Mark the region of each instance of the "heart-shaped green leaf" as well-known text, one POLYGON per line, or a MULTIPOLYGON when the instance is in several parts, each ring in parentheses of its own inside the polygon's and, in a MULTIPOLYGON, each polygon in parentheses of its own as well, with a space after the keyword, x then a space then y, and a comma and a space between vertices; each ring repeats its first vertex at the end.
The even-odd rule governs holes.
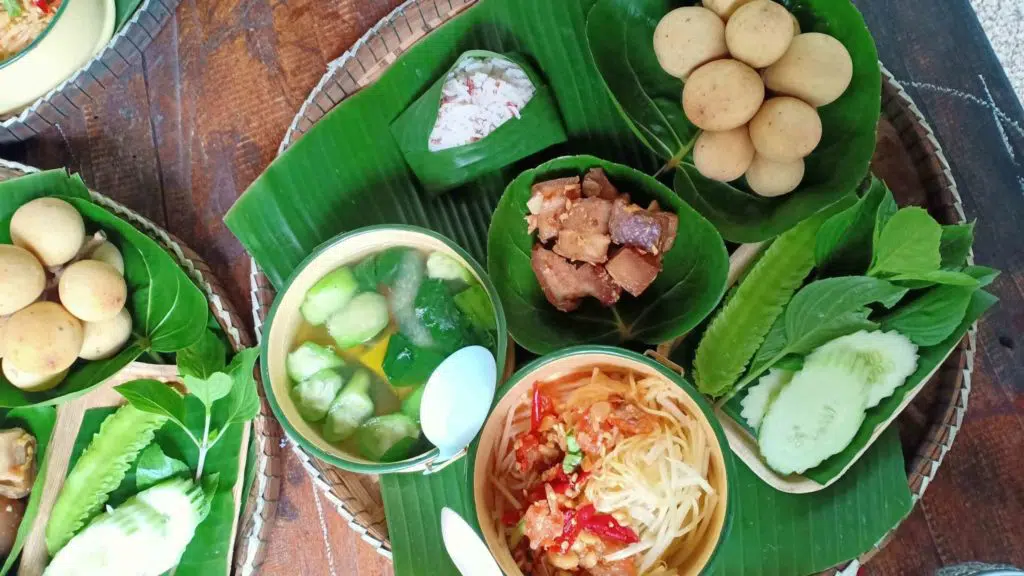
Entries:
POLYGON ((729 185, 703 178, 687 160, 697 132, 681 110, 682 81, 667 75, 660 67, 653 51, 653 32, 659 20, 677 4, 666 0, 598 0, 587 17, 587 37, 591 54, 605 84, 636 136, 671 167, 679 166, 675 181, 676 193, 712 222, 728 241, 753 242, 769 239, 854 191, 867 174, 875 143, 875 129, 880 113, 881 80, 876 48, 859 12, 849 1, 807 0, 783 2, 799 19, 803 32, 824 32, 840 40, 851 54, 854 69, 852 83, 840 99, 818 110, 824 128, 821 143, 806 160, 805 178, 797 190, 780 198, 763 198, 750 193, 739 180, 729 185))
POLYGON ((505 309, 510 332, 517 343, 534 353, 542 354, 573 345, 586 343, 621 344, 636 342, 655 344, 673 339, 695 326, 717 305, 724 291, 728 265, 728 256, 722 239, 710 223, 655 179, 634 169, 590 156, 574 156, 555 159, 520 175, 508 186, 493 216, 488 237, 488 269, 505 309), (569 175, 580 175, 594 167, 602 167, 620 192, 630 194, 634 202, 644 205, 655 199, 664 210, 675 212, 679 217, 679 233, 673 248, 664 255, 662 271, 652 285, 637 299, 625 294, 615 306, 606 308, 590 298, 576 311, 568 313, 559 312, 547 301, 531 267, 531 251, 534 239, 526 230, 527 203, 533 183, 569 175))
POLYGON ((109 359, 89 362, 80 360, 73 365, 65 381, 52 390, 41 392, 25 392, 15 387, 0 375, 0 408, 54 403, 85 392, 116 373, 147 351, 171 353, 189 346, 201 336, 206 327, 208 314, 206 298, 170 255, 153 240, 128 223, 92 201, 87 187, 77 175, 71 176, 63 170, 52 170, 24 176, 0 183, 0 243, 10 243, 9 223, 18 207, 33 199, 46 196, 58 196, 73 205, 84 218, 87 232, 103 231, 122 253, 125 264, 125 277, 129 294, 128 308, 133 320, 132 338, 123 350, 109 359))

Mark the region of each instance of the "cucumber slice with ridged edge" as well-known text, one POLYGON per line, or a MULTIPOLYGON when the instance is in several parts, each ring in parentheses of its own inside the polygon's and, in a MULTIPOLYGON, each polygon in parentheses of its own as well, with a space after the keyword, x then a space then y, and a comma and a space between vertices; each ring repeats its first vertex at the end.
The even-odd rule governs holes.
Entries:
POLYGON ((346 267, 341 267, 328 274, 316 282, 306 294, 300 309, 303 316, 307 322, 315 326, 321 325, 331 316, 343 308, 356 294, 359 288, 358 282, 350 269, 346 267))
POLYGON ((786 370, 772 368, 766 375, 761 377, 756 385, 750 387, 741 403, 742 408, 741 415, 755 432, 759 427, 766 411, 772 402, 784 386, 790 382, 794 373, 786 370))
POLYGON ((399 412, 382 416, 374 417, 360 426, 356 433, 356 438, 362 455, 369 459, 380 462, 389 462, 403 460, 415 444, 420 435, 420 429, 413 419, 405 414, 399 412))
POLYGON ((384 296, 374 292, 366 292, 356 296, 340 311, 331 317, 327 322, 328 332, 340 348, 347 349, 371 340, 387 327, 389 320, 388 302, 384 296))
POLYGON ((65 480, 46 526, 46 542, 49 553, 53 555, 63 547, 107 501, 109 494, 119 486, 139 453, 153 440, 156 430, 166 422, 167 417, 141 411, 130 405, 124 405, 104 420, 100 428, 65 480))
POLYGON ((868 394, 868 380, 874 369, 870 360, 847 348, 836 348, 812 359, 808 357, 803 368, 778 393, 775 399, 771 402, 758 430, 758 444, 762 455, 769 467, 781 474, 803 473, 843 450, 853 439, 864 420, 868 394))
POLYGON ((330 349, 312 342, 306 342, 287 355, 286 363, 287 371, 294 384, 304 381, 322 370, 343 367, 345 362, 330 349))
POLYGON ((302 418, 308 422, 318 422, 324 419, 330 407, 342 389, 344 382, 342 377, 335 371, 328 369, 320 372, 296 385, 290 393, 302 418))
POLYGON ((354 433, 358 426, 373 416, 374 410, 374 405, 369 393, 372 378, 367 370, 359 370, 351 378, 329 407, 323 429, 323 435, 328 441, 335 442, 345 440, 354 433))
POLYGON ((807 359, 813 362, 815 358, 828 355, 837 349, 847 348, 861 355, 871 369, 868 376, 867 389, 867 408, 872 408, 888 397, 916 371, 918 358, 918 347, 906 337, 894 331, 887 332, 877 331, 861 331, 838 338, 818 348, 807 359))

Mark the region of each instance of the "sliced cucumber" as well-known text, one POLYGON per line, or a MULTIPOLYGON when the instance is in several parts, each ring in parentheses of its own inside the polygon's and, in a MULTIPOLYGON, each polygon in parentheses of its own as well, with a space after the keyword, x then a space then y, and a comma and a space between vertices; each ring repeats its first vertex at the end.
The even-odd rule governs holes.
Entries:
POLYGON ((374 405, 369 393, 371 382, 370 374, 365 370, 358 370, 330 405, 323 428, 323 435, 328 441, 338 442, 346 439, 354 433, 358 426, 373 416, 374 410, 374 405))
POLYGON ((345 266, 328 274, 315 283, 307 293, 301 306, 301 312, 306 321, 315 326, 321 325, 331 316, 343 308, 355 295, 358 290, 358 284, 351 270, 345 266))
POLYGON ((389 316, 387 298, 375 292, 366 292, 353 297, 343 309, 332 316, 327 322, 327 330, 340 348, 348 349, 368 341, 375 337, 388 326, 389 316))
POLYGON ((294 383, 298 383, 309 378, 322 370, 343 367, 345 362, 330 349, 312 342, 305 342, 287 356, 286 365, 288 374, 294 383))
POLYGON ((400 412, 373 418, 361 425, 355 434, 362 455, 371 460, 382 462, 398 461, 406 458, 420 435, 420 427, 408 416, 400 412))
POLYGON ((841 451, 852 441, 864 419, 867 400, 867 374, 871 369, 857 354, 841 353, 820 357, 813 363, 809 358, 805 365, 779 393, 769 406, 759 428, 758 443, 762 455, 769 466, 781 474, 802 473, 841 451))
POLYGON ((871 332, 860 331, 853 334, 838 338, 817 349, 807 359, 813 362, 815 358, 833 354, 837 349, 847 349, 858 353, 869 368, 867 386, 867 408, 872 408, 888 397, 916 371, 918 360, 918 348, 911 340, 895 331, 888 332, 876 331, 871 332))
POLYGON ((747 422, 751 429, 757 431, 768 408, 783 387, 790 382, 794 373, 790 371, 773 368, 765 375, 760 378, 757 384, 749 388, 746 395, 741 402, 742 409, 741 415, 747 422))
POLYGON ((427 274, 429 278, 468 283, 472 283, 475 279, 468 269, 463 266, 458 260, 446 254, 439 252, 434 252, 429 255, 426 264, 427 274))
POLYGON ((344 379, 336 372, 328 369, 324 370, 301 382, 292 389, 292 397, 302 418, 309 422, 316 422, 323 420, 332 404, 342 388, 344 379))

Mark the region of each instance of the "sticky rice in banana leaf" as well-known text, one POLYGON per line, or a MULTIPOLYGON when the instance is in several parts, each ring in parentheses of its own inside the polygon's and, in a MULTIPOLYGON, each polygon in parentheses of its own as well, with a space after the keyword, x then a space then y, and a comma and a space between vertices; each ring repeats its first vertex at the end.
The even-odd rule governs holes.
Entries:
POLYGON ((391 130, 408 164, 428 194, 436 195, 506 166, 567 139, 554 97, 550 89, 523 56, 513 53, 505 54, 473 49, 462 54, 451 68, 392 123, 391 130))

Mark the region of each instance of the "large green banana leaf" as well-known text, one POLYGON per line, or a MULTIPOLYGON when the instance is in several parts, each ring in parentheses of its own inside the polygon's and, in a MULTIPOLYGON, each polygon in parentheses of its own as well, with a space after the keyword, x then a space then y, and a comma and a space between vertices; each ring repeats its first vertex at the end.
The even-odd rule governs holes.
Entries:
POLYGON ((637 137, 668 164, 668 168, 678 167, 675 177, 675 191, 717 226, 727 240, 738 242, 758 242, 775 236, 853 191, 868 174, 868 166, 875 146, 875 129, 880 113, 881 76, 874 43, 859 12, 848 0, 786 0, 782 2, 798 17, 803 32, 824 32, 840 40, 851 54, 854 67, 853 81, 841 98, 818 110, 824 131, 820 145, 806 160, 806 174, 798 190, 779 198, 763 198, 735 185, 713 181, 702 176, 691 163, 691 150, 699 131, 683 114, 680 103, 683 82, 662 71, 653 50, 653 32, 660 18, 679 5, 698 4, 692 0, 599 0, 588 15, 587 30, 589 47, 606 85, 637 137))
POLYGON ((0 183, 0 243, 10 243, 10 221, 17 208, 32 199, 47 196, 57 196, 71 203, 84 217, 88 234, 102 230, 121 251, 125 262, 125 277, 129 293, 129 310, 133 319, 133 334, 125 348, 111 359, 88 362, 80 360, 73 365, 65 381, 52 390, 41 392, 25 392, 15 387, 0 375, 0 407, 13 407, 37 404, 53 404, 81 394, 113 375, 147 351, 169 353, 186 347, 196 341, 205 329, 208 315, 206 299, 170 255, 153 240, 128 223, 91 201, 88 190, 78 175, 70 176, 63 170, 53 170, 27 175, 0 183))
MULTIPOLYGON (((652 173, 663 163, 643 145, 620 115, 597 72, 586 42, 586 18, 594 0, 485 0, 412 47, 375 83, 338 105, 281 156, 249 187, 224 220, 276 287, 281 288, 296 266, 319 244, 341 232, 376 223, 409 223, 430 227, 456 240, 478 259, 483 260, 491 216, 503 190, 519 170, 534 168, 542 159, 520 162, 511 170, 479 180, 439 198, 429 198, 418 189, 396 143, 384 137, 391 122, 450 67, 460 53, 473 48, 527 54, 548 80, 559 104, 569 142, 540 156, 550 157, 567 153, 590 154, 652 173)), ((742 466, 736 466, 744 477, 734 495, 748 511, 736 521, 726 547, 744 552, 729 556, 730 573, 793 574, 816 571, 867 550, 909 511, 910 497, 897 435, 887 432, 839 483, 824 492, 796 497, 775 492, 742 466)), ((446 468, 439 477, 410 474, 385 475, 381 479, 397 574, 456 575, 441 543, 438 518, 441 506, 451 506, 473 521, 475 517, 468 497, 466 464, 462 460, 446 468)))

